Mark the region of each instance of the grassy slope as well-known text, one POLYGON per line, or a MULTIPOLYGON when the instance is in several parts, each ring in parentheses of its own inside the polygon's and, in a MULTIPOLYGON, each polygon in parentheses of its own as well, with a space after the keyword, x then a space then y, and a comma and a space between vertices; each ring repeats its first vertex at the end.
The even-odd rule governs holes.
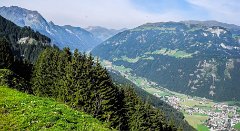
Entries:
POLYGON ((238 131, 240 131, 240 123, 238 123, 233 127, 238 131))
POLYGON ((77 111, 73 110, 69 107, 64 104, 58 103, 51 99, 38 97, 31 95, 26 94, 6 87, 0 86, 0 130, 59 130, 95 130, 102 131, 109 130, 101 122, 82 112, 77 111))

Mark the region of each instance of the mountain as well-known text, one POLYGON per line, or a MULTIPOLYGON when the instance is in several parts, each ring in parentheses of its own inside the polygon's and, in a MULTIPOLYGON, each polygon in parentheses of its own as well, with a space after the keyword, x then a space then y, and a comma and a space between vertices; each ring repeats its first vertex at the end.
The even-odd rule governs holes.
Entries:
MULTIPOLYGON (((76 50, 72 54, 69 48, 62 50, 49 46, 50 39, 47 37, 37 32, 35 32, 28 27, 20 27, 8 20, 0 16, 0 86, 9 86, 10 88, 14 88, 20 91, 45 97, 50 97, 66 104, 74 109, 83 111, 91 115, 101 121, 107 123, 107 127, 111 127, 121 130, 145 129, 160 130, 175 130, 182 128, 174 125, 176 124, 165 121, 165 116, 162 111, 141 100, 132 89, 123 86, 119 87, 114 85, 106 69, 101 66, 98 62, 95 63, 92 56, 80 53, 76 50), (26 60, 20 61, 30 53, 34 53, 33 56, 37 56, 39 58, 32 64, 28 64, 26 60), (13 54, 19 52, 24 54, 17 55, 13 54), (18 62, 14 57, 20 57, 18 62), (140 120, 137 122, 134 120, 136 119, 140 120), (42 52, 40 56, 38 52, 42 52)), ((15 111, 11 111, 12 103, 7 103, 9 104, 7 109, 3 106, 0 111, 3 113, 7 112, 5 119, 0 123, 4 122, 3 126, 0 125, 0 129, 8 130, 13 128, 16 129, 23 129, 17 125, 25 125, 22 121, 18 121, 18 110, 25 110, 24 115, 28 116, 29 113, 35 116, 44 116, 49 109, 43 109, 40 107, 52 107, 52 105, 41 105, 45 102, 34 103, 34 107, 30 107, 31 109, 26 111, 24 107, 15 104, 14 107, 19 107, 15 111), (12 126, 12 122, 10 118, 17 124, 12 126), (33 110, 37 111, 39 113, 33 113, 33 110), (11 112, 10 116, 7 115, 11 112)), ((73 117, 73 115, 69 112, 60 111, 60 114, 57 119, 49 123, 47 119, 34 118, 34 121, 41 121, 41 123, 35 122, 32 123, 32 119, 20 119, 26 121, 30 120, 29 128, 40 128, 44 126, 47 120, 47 127, 58 126, 59 122, 65 125, 63 130, 69 127, 68 123, 71 123, 71 129, 78 128, 79 124, 77 120, 72 121, 73 118, 65 117, 68 114, 73 117), (67 123, 62 123, 63 121, 67 120, 67 123)), ((18 98, 19 94, 14 93, 14 98, 18 98)), ((29 100, 34 101, 35 97, 29 97, 29 100)), ((1 105, 5 105, 6 101, 4 101, 1 105)), ((21 98, 21 101, 16 103, 23 103, 21 98)), ((29 118, 33 118, 30 114, 29 118)), ((89 130, 85 126, 84 129, 89 130)), ((29 107, 27 104, 28 100, 25 104, 29 107)), ((66 108, 61 110, 67 110, 66 108)), ((50 117, 49 119, 55 119, 50 117)))
POLYGON ((123 31, 128 29, 124 28, 119 30, 113 29, 109 29, 99 26, 90 26, 86 28, 85 29, 90 32, 96 37, 102 41, 104 41, 120 32, 121 32, 123 31))
POLYGON ((81 51, 88 51, 92 49, 94 47, 102 41, 96 38, 89 32, 79 27, 74 27, 69 25, 61 26, 57 25, 52 22, 47 22, 37 11, 33 11, 22 8, 15 6, 7 7, 3 6, 5 7, 0 7, 0 15, 9 20, 22 27, 25 26, 29 26, 36 31, 38 31, 43 34, 51 38, 52 42, 56 45, 61 48, 66 47, 70 47, 72 50, 76 48, 80 50, 81 51))
POLYGON ((240 34, 236 34, 239 30, 234 28, 232 29, 236 30, 235 34, 226 27, 195 24, 180 22, 160 22, 158 23, 148 23, 132 29, 117 34, 93 49, 92 53, 102 59, 108 60, 114 65, 123 66, 131 73, 138 76, 146 78, 154 82, 158 85, 170 90, 190 95, 204 97, 220 101, 227 100, 240 100, 239 92, 240 78, 240 34))
POLYGON ((25 59, 31 62, 34 62, 37 58, 39 53, 46 48, 51 46, 51 39, 43 35, 38 32, 36 32, 30 28, 28 27, 20 27, 15 24, 12 22, 0 16, 0 38, 6 38, 16 58, 21 59, 25 59))

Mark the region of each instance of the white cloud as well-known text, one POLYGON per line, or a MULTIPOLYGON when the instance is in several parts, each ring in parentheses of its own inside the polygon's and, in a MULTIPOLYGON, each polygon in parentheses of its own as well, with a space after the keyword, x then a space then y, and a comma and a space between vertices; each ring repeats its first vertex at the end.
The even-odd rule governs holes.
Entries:
POLYGON ((240 18, 239 20, 240 14, 239 15, 240 9, 240 7, 239 0, 186 0, 193 5, 202 9, 202 10, 206 10, 211 19, 220 21, 230 23, 236 24, 240 25, 240 18))
MULTIPOLYGON (((136 8, 130 0, 0 0, 0 6, 8 6, 15 5, 32 10, 36 10, 42 14, 44 18, 48 21, 52 21, 57 24, 64 25, 68 24, 81 27, 94 26, 98 25, 110 28, 125 28, 123 27, 132 28, 148 22, 176 21, 192 19, 198 18, 199 14, 197 15, 190 14, 193 12, 186 13, 186 11, 177 9, 175 11, 174 9, 168 10, 163 13, 153 13, 149 12, 136 8)), ((237 12, 232 14, 233 9, 228 8, 235 5, 231 5, 226 7, 220 4, 231 0, 187 0, 190 3, 194 6, 202 8, 210 12, 211 14, 211 19, 215 19, 228 22, 237 24, 240 23, 240 19, 237 19, 236 15, 238 16, 237 12), (211 4, 215 5, 217 7, 211 7, 211 4), (214 2, 220 2, 219 4, 214 2), (227 18, 230 21, 226 21, 227 18), (210 3, 209 1, 214 1, 210 3)))
POLYGON ((107 27, 112 28, 124 28, 122 27, 132 28, 148 22, 172 21, 181 20, 185 19, 177 12, 172 11, 162 14, 153 14, 136 9, 131 3, 130 0, 70 0, 72 1, 66 0, 49 0, 48 2, 41 0, 11 0, 13 1, 5 0, 1 0, 0 3, 2 5, 8 6, 15 5, 32 10, 36 10, 42 14, 48 21, 52 21, 58 24, 64 25, 67 24, 86 27, 87 26, 98 25, 107 27))

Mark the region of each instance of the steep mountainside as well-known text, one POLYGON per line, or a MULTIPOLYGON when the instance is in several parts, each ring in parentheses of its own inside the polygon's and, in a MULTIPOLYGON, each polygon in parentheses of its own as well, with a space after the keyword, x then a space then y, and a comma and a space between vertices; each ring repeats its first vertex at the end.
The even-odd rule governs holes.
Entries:
POLYGON ((29 26, 36 31, 38 31, 43 34, 51 38, 52 42, 56 45, 61 48, 69 46, 72 50, 76 48, 82 51, 88 51, 92 49, 94 47, 102 41, 96 38, 89 32, 79 27, 75 27, 68 25, 64 26, 60 26, 55 24, 52 22, 47 22, 37 11, 33 11, 25 9, 16 6, 12 6, 10 7, 0 7, 0 15, 1 15, 7 19, 22 27, 25 26, 29 26))
POLYGON ((124 29, 117 30, 115 29, 108 29, 103 27, 97 26, 90 26, 86 28, 85 29, 90 32, 96 37, 103 41, 104 41, 120 32, 125 31, 123 30, 128 30, 124 28, 124 29))
POLYGON ((239 92, 240 78, 240 34, 233 34, 229 29, 218 26, 213 26, 211 27, 198 24, 190 24, 179 22, 167 22, 165 23, 149 23, 130 30, 125 31, 114 36, 95 48, 92 52, 95 55, 110 61, 115 65, 122 65, 125 67, 130 69, 131 73, 135 74, 138 76, 145 77, 159 85, 169 89, 175 91, 191 95, 199 96, 217 100, 240 100, 239 92))
POLYGON ((20 59, 26 59, 32 62, 33 62, 37 59, 38 55, 41 51, 47 47, 51 46, 50 44, 51 40, 47 37, 39 33, 34 31, 28 27, 23 27, 23 28, 16 25, 12 22, 0 16, 0 38, 6 38, 12 49, 15 56, 16 56, 20 59))

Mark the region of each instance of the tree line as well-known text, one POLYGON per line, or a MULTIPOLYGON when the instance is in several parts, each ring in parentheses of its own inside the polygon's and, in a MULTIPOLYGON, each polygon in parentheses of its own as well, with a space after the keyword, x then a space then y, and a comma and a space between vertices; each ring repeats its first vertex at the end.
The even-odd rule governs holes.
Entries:
POLYGON ((106 69, 101 66, 98 60, 94 61, 94 58, 90 55, 83 54, 75 50, 73 54, 68 47, 62 50, 52 48, 48 48, 42 52, 35 64, 32 79, 32 89, 35 95, 54 98, 67 104, 76 109, 81 110, 90 114, 102 121, 109 123, 109 126, 119 130, 176 130, 174 124, 170 125, 165 121, 163 112, 142 101, 130 86, 120 86, 114 85, 106 69))
MULTIPOLYGON (((164 113, 160 110, 141 100, 132 87, 125 85, 114 85, 106 69, 101 66, 98 60, 94 61, 93 56, 80 53, 76 49, 73 54, 68 47, 62 50, 55 48, 47 48, 40 54, 34 65, 19 60, 15 60, 9 42, 4 38, 0 38, 0 69, 8 69, 14 71, 18 77, 24 78, 27 84, 23 84, 24 86, 15 86, 16 82, 8 84, 24 92, 32 93, 39 96, 55 98, 57 100, 65 103, 75 109, 84 111, 102 121, 108 123, 109 127, 120 130, 177 130, 173 123, 169 124, 165 119, 164 113)), ((2 74, 5 71, 1 71, 2 74)), ((7 80, 11 82, 12 80, 7 80)), ((12 77, 7 78, 11 79, 12 77)))

